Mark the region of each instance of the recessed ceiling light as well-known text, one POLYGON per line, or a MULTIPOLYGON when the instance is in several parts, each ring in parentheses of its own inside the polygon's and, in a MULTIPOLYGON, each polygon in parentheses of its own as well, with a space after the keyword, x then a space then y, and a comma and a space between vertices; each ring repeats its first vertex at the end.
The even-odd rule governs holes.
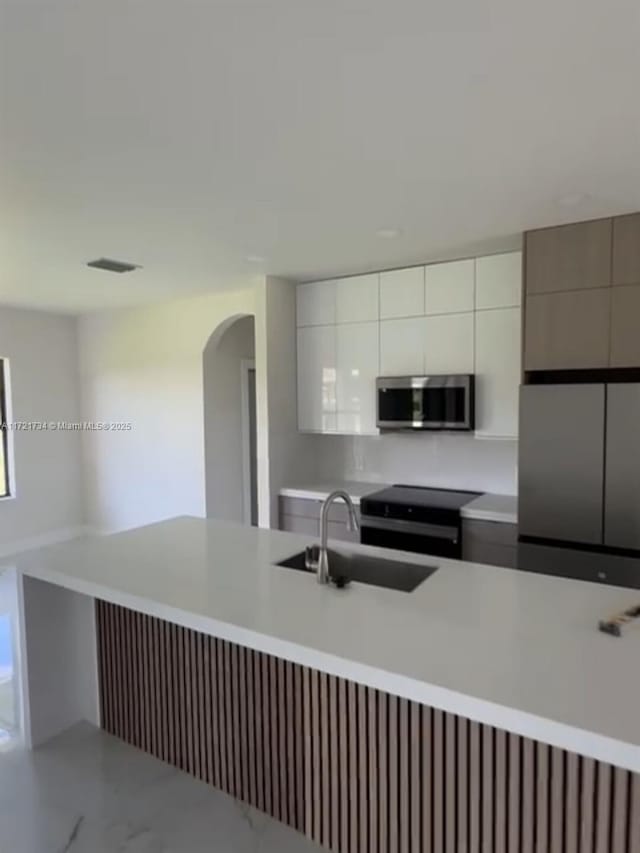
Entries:
POLYGON ((246 257, 246 259, 249 263, 260 264, 265 263, 266 259, 263 255, 251 254, 246 257))
POLYGON ((105 258, 100 258, 89 262, 88 261, 87 266, 94 268, 116 273, 121 273, 130 272, 140 268, 140 266, 136 264, 105 258))
POLYGON ((582 192, 574 192, 562 196, 557 199, 557 204, 562 207, 575 207, 585 202, 590 199, 590 195, 582 192))
POLYGON ((399 237, 401 233, 400 229, 392 228, 381 228, 376 231, 376 236, 381 239, 395 239, 399 237))

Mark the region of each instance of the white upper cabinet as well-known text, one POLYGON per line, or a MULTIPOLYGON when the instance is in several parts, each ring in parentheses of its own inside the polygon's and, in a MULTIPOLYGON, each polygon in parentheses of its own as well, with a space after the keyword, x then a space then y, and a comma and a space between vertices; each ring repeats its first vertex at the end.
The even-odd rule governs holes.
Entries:
POLYGON ((336 290, 335 281, 322 281, 308 284, 300 285, 296 289, 297 326, 306 326, 329 325, 336 323, 336 290))
POLYGON ((298 429, 321 433, 376 434, 376 376, 476 374, 476 434, 481 437, 516 438, 518 433, 518 402, 520 367, 522 253, 518 251, 473 259, 436 264, 299 285, 297 289, 298 379, 298 429))
POLYGON ((376 415, 375 382, 379 368, 378 347, 379 325, 377 321, 336 326, 336 380, 337 402, 337 431, 361 434, 376 432, 376 415))
POLYGON ((380 375, 387 376, 423 375, 424 371, 424 344, 425 330, 423 317, 385 320, 380 322, 380 375))
POLYGON ((476 296, 475 307, 479 310, 508 307, 517 307, 521 306, 522 288, 522 254, 520 251, 478 258, 476 262, 476 296))
POLYGON ((476 335, 475 349, 476 377, 476 434, 487 437, 498 437, 515 438, 518 434, 518 404, 521 356, 521 311, 517 307, 478 311, 475 315, 476 335))
POLYGON ((379 317, 379 274, 371 274, 340 279, 335 281, 335 293, 336 315, 335 320, 338 324, 377 321, 379 317))
POLYGON ((459 261, 429 265, 425 267, 425 314, 429 315, 468 312, 474 311, 475 260, 471 259, 459 261))
POLYGON ((451 314, 428 317, 423 319, 425 356, 424 361, 425 373, 429 375, 446 374, 469 374, 474 372, 474 316, 473 312, 458 314, 451 314))
POLYGON ((424 283, 425 267, 415 267, 380 273, 380 319, 386 319, 421 316, 425 313, 425 300, 424 283))
POLYGON ((336 327, 331 325, 302 327, 297 330, 297 375, 298 429, 304 431, 335 432, 337 423, 336 390, 336 327))

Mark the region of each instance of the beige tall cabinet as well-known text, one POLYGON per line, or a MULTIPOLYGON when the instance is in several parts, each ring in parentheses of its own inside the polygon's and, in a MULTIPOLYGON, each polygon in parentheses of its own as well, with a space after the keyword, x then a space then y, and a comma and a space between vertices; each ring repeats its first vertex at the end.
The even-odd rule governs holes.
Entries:
POLYGON ((640 213, 615 218, 613 229, 613 238, 611 308, 611 367, 640 366, 640 213))
POLYGON ((640 214, 623 216, 536 230, 525 234, 525 308, 524 371, 640 367, 640 336, 637 331, 640 314, 640 214))

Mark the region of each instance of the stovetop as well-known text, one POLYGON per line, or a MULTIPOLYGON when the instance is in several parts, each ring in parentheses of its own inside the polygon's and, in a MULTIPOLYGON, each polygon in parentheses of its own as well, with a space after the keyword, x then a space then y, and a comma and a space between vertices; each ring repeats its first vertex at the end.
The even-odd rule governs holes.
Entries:
POLYGON ((430 508, 448 510, 458 510, 483 493, 473 491, 453 490, 397 484, 366 496, 367 501, 426 509, 430 508))

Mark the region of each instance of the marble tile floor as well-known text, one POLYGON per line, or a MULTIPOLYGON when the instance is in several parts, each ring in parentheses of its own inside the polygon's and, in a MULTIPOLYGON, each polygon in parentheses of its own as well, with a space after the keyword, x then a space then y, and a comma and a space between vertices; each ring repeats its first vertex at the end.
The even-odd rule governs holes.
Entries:
POLYGON ((88 725, 81 724, 33 752, 17 747, 0 751, 0 853, 315 853, 321 849, 298 833, 224 794, 88 725))

